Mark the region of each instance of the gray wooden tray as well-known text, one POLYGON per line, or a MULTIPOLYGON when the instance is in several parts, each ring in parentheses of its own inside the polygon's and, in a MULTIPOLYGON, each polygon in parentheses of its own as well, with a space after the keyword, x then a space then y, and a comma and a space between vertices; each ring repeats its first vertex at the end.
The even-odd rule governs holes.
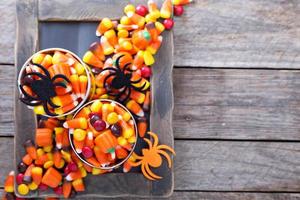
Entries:
MULTIPOLYGON (((16 62, 17 74, 24 63, 36 50, 52 47, 60 47, 68 49, 72 51, 81 57, 87 49, 91 43, 97 40, 95 33, 96 27, 100 19, 104 17, 108 17, 116 19, 123 15, 122 10, 126 4, 131 3, 136 5, 141 3, 146 4, 146 0, 126 1, 122 0, 83 0, 79 1, 75 0, 23 0, 17 2, 17 25, 16 62)), ((126 196, 131 197, 166 197, 172 195, 174 184, 174 180, 173 169, 168 168, 165 161, 162 167, 153 171, 164 177, 162 180, 152 182, 145 179, 141 173, 111 173, 99 176, 90 176, 84 179, 86 187, 86 191, 77 195, 80 197, 122 197, 126 196)), ((158 134, 161 143, 174 147, 172 124, 173 98, 172 72, 173 66, 173 37, 172 32, 165 32, 163 35, 163 43, 156 57, 156 62, 153 68, 153 75, 151 80, 152 88, 152 103, 150 119, 150 129, 158 134)), ((15 123, 16 127, 15 142, 15 169, 17 172, 17 166, 25 152, 22 145, 25 140, 34 138, 36 124, 34 113, 18 100, 19 95, 16 87, 15 89, 15 123)), ((46 197, 53 193, 46 192, 42 193, 30 193, 30 197, 46 197)))

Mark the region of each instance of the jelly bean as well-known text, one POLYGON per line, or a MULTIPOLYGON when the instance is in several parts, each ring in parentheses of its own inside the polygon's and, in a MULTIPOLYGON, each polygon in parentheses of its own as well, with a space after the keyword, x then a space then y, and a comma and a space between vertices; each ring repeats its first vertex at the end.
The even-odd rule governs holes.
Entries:
POLYGON ((127 38, 129 35, 128 31, 124 29, 122 29, 118 31, 118 37, 121 38, 127 38))
POLYGON ((70 162, 70 164, 69 162, 67 166, 71 173, 72 172, 76 172, 78 169, 78 167, 76 163, 74 162, 70 162))
POLYGON ((49 188, 48 187, 46 184, 40 183, 38 187, 40 189, 38 190, 45 191, 49 188))
POLYGON ((89 158, 93 156, 93 152, 91 148, 86 146, 84 148, 83 146, 82 153, 85 158, 89 158))
POLYGON ((90 116, 90 123, 93 125, 96 121, 100 120, 100 116, 96 113, 91 113, 90 116))
POLYGON ((79 129, 75 129, 73 135, 75 140, 79 141, 83 141, 85 139, 87 132, 85 130, 79 129))
POLYGON ((25 163, 21 162, 18 164, 18 170, 20 173, 24 173, 26 171, 27 167, 25 163))
POLYGON ((121 135, 122 131, 121 127, 117 124, 113 124, 110 128, 113 134, 117 137, 119 137, 121 135))
POLYGON ((33 191, 38 189, 38 185, 34 182, 31 182, 28 186, 29 189, 33 191))
POLYGON ((45 162, 43 166, 44 169, 47 169, 53 166, 54 164, 54 162, 50 160, 46 162, 45 162))
POLYGON ((151 68, 150 68, 146 66, 145 66, 141 68, 141 76, 145 78, 149 78, 152 74, 152 72, 151 68))
POLYGON ((107 120, 108 124, 111 124, 109 125, 117 123, 119 118, 118 117, 117 113, 113 112, 112 111, 109 115, 108 113, 107 120))
POLYGON ((146 15, 147 13, 148 15, 148 10, 146 6, 142 5, 138 5, 136 8, 136 11, 135 12, 139 15, 145 17, 146 15))
POLYGON ((52 190, 56 193, 54 194, 61 195, 63 194, 63 190, 62 186, 59 186, 55 188, 52 190))
POLYGON ((24 174, 20 173, 19 173, 16 178, 16 183, 19 185, 23 183, 24 174))
POLYGON ((95 101, 91 104, 90 108, 92 112, 97 113, 101 112, 102 107, 103 103, 102 105, 101 101, 97 100, 95 101))
POLYGON ((133 136, 132 136, 128 138, 128 142, 132 144, 136 142, 136 138, 134 134, 133 136))
POLYGON ((123 137, 121 136, 122 137, 118 137, 117 140, 119 145, 124 146, 128 144, 127 140, 123 137))
POLYGON ((104 121, 100 119, 100 120, 95 121, 93 125, 93 127, 94 127, 96 131, 102 131, 106 128, 106 124, 105 121, 104 121))
POLYGON ((23 196, 28 194, 29 193, 29 189, 27 185, 25 184, 20 184, 17 189, 19 194, 23 195, 23 196))
POLYGON ((22 84, 28 84, 28 85, 32 83, 33 81, 34 83, 34 79, 33 76, 29 75, 26 76, 21 80, 22 84))
POLYGON ((126 13, 130 12, 135 12, 135 6, 131 4, 129 4, 125 6, 124 9, 124 13, 128 14, 126 13))
POLYGON ((171 19, 165 19, 163 22, 165 28, 168 30, 172 29, 173 25, 174 25, 174 21, 171 19))
POLYGON ((174 15, 179 16, 180 16, 184 13, 184 9, 183 6, 179 5, 175 5, 173 9, 174 15))

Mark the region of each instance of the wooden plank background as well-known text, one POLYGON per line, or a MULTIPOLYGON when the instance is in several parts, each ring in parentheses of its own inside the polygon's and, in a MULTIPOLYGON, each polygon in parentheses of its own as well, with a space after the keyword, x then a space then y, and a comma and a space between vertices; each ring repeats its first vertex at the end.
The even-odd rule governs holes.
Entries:
MULTIPOLYGON (((174 91, 175 97, 174 120, 175 148, 177 152, 175 159, 175 192, 171 199, 300 199, 300 126, 298 122, 300 118, 299 102, 300 70, 300 2, 293 0, 250 0, 246 2, 242 0, 197 0, 186 8, 186 12, 181 18, 177 18, 174 31, 175 45, 174 91)), ((11 0, 2 0, 0 6, 1 19, 0 24, 0 131, 0 189, 3 188, 4 176, 13 168, 13 138, 14 134, 13 115, 14 60, 15 24, 15 2, 11 0)), ((49 6, 50 0, 39 1, 40 18, 44 20, 55 18, 42 11, 44 6, 49 6)), ((52 6, 67 6, 80 1, 68 0, 52 6)), ((95 7, 95 12, 85 13, 82 17, 92 19, 98 15, 95 7)), ((73 13, 65 13, 71 19, 73 13)))

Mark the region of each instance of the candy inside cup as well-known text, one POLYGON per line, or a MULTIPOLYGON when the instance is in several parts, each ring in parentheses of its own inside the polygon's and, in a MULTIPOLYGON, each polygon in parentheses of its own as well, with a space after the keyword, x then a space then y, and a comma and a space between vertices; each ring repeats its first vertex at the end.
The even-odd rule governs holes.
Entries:
MULTIPOLYGON (((72 52, 68 50, 60 48, 50 48, 39 51, 31 56, 24 64, 21 69, 18 76, 18 87, 21 98, 26 97, 20 87, 24 82, 24 78, 26 74, 33 72, 38 72, 42 74, 47 76, 42 69, 37 66, 33 65, 34 62, 41 65, 50 73, 50 78, 54 78, 53 77, 58 74, 63 74, 65 77, 67 75, 62 73, 66 70, 66 71, 70 72, 70 76, 74 74, 79 76, 82 75, 86 82, 86 90, 84 94, 80 94, 80 96, 76 93, 71 83, 67 83, 69 86, 66 88, 66 94, 59 94, 55 90, 56 96, 51 97, 51 102, 54 98, 61 103, 58 108, 50 107, 53 110, 57 109, 57 113, 52 112, 55 115, 50 115, 42 111, 46 109, 44 109, 42 104, 35 106, 27 104, 28 108, 33 109, 35 112, 39 108, 43 108, 40 113, 36 112, 38 114, 49 117, 61 117, 66 116, 73 113, 83 105, 87 100, 90 94, 91 82, 90 72, 87 67, 82 61, 79 57, 72 52), (57 65, 65 66, 60 68, 56 67, 53 71, 54 65, 54 58, 53 54, 57 53, 67 57, 70 59, 65 62, 59 62, 57 65), (62 103, 64 99, 62 97, 61 99, 57 96, 66 97, 66 95, 70 95, 67 100, 69 103, 71 98, 73 101, 73 105, 65 105, 62 103), (77 73, 76 66, 81 66, 81 74, 77 73), (46 57, 39 58, 38 55, 42 55, 46 57), (47 56, 51 58, 47 61, 47 56), (59 73, 56 71, 54 70, 59 70, 59 73), (27 71, 29 68, 30 72, 27 71)), ((35 75, 30 77, 34 80, 42 80, 41 77, 34 79, 35 75)), ((62 78, 58 79, 60 81, 55 80, 55 82, 61 82, 62 78)), ((62 88, 61 86, 60 91, 61 93, 62 88)), ((66 77, 69 79, 70 81, 70 77, 66 77)), ((49 102, 47 107, 49 108, 49 102)), ((28 90, 28 86, 27 88, 26 93, 28 90)), ((56 85, 55 89, 58 87, 56 85)), ((53 104, 57 105, 56 103, 53 104)))
MULTIPOLYGON (((78 149, 76 148, 74 136, 76 129, 69 129, 69 140, 73 151, 81 161, 90 166, 94 168, 105 170, 109 170, 116 169, 129 159, 135 148, 138 136, 138 132, 136 122, 134 118, 128 109, 121 104, 113 100, 107 99, 97 99, 99 100, 94 100, 87 103, 79 110, 74 114, 73 119, 82 118, 83 109, 90 109, 91 105, 95 102, 101 102, 102 106, 106 104, 110 104, 111 105, 116 106, 120 109, 129 114, 130 118, 126 119, 126 123, 131 123, 131 127, 135 133, 130 137, 134 138, 134 141, 130 143, 129 142, 126 144, 130 145, 130 149, 127 149, 119 143, 119 137, 124 138, 124 127, 121 126, 121 132, 119 136, 116 136, 112 131, 112 126, 118 123, 122 120, 124 124, 124 119, 119 114, 118 117, 119 121, 114 124, 110 124, 105 121, 106 123, 104 130, 100 131, 96 131, 91 122, 90 113, 88 114, 87 125, 86 133, 87 133, 85 137, 89 137, 89 133, 92 132, 93 134, 93 143, 94 147, 92 148, 92 152, 87 152, 92 154, 91 158, 86 158, 84 154, 84 149, 87 145, 85 144, 81 152, 78 152, 78 149), (115 152, 115 158, 114 162, 104 165, 100 162, 96 153, 95 148, 103 149, 98 139, 97 138, 101 135, 107 134, 107 133, 115 136, 117 140, 117 144, 112 151, 102 152, 107 156, 111 156, 115 152), (121 159, 118 158, 117 152, 119 148, 125 149, 128 153, 126 157, 121 159), (96 160, 99 164, 95 166, 95 162, 91 163, 89 160, 91 159, 96 160)), ((109 113, 117 112, 115 108, 115 110, 109 113)), ((101 117, 102 119, 102 115, 100 113, 101 117)), ((125 139, 128 140, 128 138, 125 139)))

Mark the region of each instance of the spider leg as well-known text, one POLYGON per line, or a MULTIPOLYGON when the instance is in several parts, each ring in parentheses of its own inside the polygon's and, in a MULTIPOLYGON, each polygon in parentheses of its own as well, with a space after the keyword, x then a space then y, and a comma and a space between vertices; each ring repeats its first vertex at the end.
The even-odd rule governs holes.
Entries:
POLYGON ((148 133, 151 137, 152 135, 153 140, 154 138, 153 147, 156 147, 158 144, 158 136, 152 132, 149 131, 148 133))
POLYGON ((148 164, 145 164, 145 168, 147 173, 152 177, 156 179, 161 179, 162 177, 157 175, 151 171, 148 164))
POLYGON ((109 71, 109 70, 117 72, 116 71, 118 70, 112 67, 108 67, 110 68, 106 68, 101 71, 100 74, 105 71, 109 71))
POLYGON ((40 64, 36 63, 33 63, 33 65, 38 66, 41 70, 42 68, 42 70, 45 74, 47 77, 51 77, 50 74, 46 68, 40 64))
POLYGON ((143 138, 146 143, 148 144, 150 150, 153 146, 152 143, 148 138, 143 138))
POLYGON ((141 165, 141 169, 144 176, 150 180, 154 181, 155 179, 151 177, 148 173, 145 168, 145 164, 144 163, 141 165))
POLYGON ((50 78, 40 73, 36 72, 29 72, 31 73, 27 73, 26 76, 30 75, 33 76, 35 75, 42 79, 48 79, 50 78))
POLYGON ((142 92, 143 92, 144 89, 146 85, 146 81, 143 85, 144 86, 138 87, 131 85, 131 87, 132 87, 136 90, 142 92))
POLYGON ((130 165, 134 167, 136 167, 142 164, 142 160, 141 160, 137 162, 134 162, 130 161, 130 165))
POLYGON ((172 154, 176 155, 175 151, 170 147, 166 145, 161 145, 157 146, 157 149, 160 150, 169 150, 172 154))
POLYGON ((19 98, 20 100, 20 101, 29 106, 36 106, 41 104, 41 102, 39 101, 35 102, 35 103, 27 101, 25 101, 27 100, 23 98, 19 98))
POLYGON ((107 92, 108 95, 118 97, 123 94, 125 89, 127 88, 125 87, 120 91, 119 91, 118 95, 117 93, 113 93, 110 91, 107 92))
MULTIPOLYGON (((121 94, 126 94, 126 96, 125 97, 122 101, 122 102, 126 102, 125 101, 129 99, 127 98, 129 98, 131 93, 131 89, 129 87, 125 87, 126 89, 125 91, 124 89, 124 92, 121 94), (128 92, 127 95, 126 92, 127 89, 128 92)), ((121 98, 121 95, 120 96, 121 98)))
POLYGON ((25 97, 30 98, 33 100, 40 100, 38 98, 34 97, 29 94, 24 90, 23 85, 20 85, 19 87, 22 93, 25 97))
POLYGON ((133 151, 132 156, 136 159, 142 160, 143 158, 143 157, 138 155, 134 152, 133 151))
POLYGON ((115 66, 120 69, 120 62, 119 62, 122 57, 126 55, 122 55, 118 57, 115 62, 115 66))
POLYGON ((62 82, 60 82, 52 84, 55 86, 59 86, 65 88, 67 88, 67 85, 66 84, 62 82))
POLYGON ((125 63, 123 70, 122 69, 123 74, 127 69, 127 71, 134 72, 134 70, 128 69, 131 64, 132 63, 127 63, 126 65, 125 63))
POLYGON ((168 163, 168 167, 171 168, 171 158, 170 157, 165 151, 161 150, 157 150, 157 152, 161 154, 167 159, 168 163))
POLYGON ((45 100, 43 103, 43 107, 47 115, 52 116, 57 116, 57 114, 50 112, 49 108, 48 110, 47 102, 45 100))
POLYGON ((52 81, 56 80, 57 78, 61 78, 68 82, 69 84, 70 82, 70 81, 65 75, 61 74, 58 74, 54 76, 51 80, 52 81))
POLYGON ((52 102, 50 98, 47 102, 51 107, 55 108, 59 108, 60 106, 57 105, 52 102))
POLYGON ((114 75, 116 75, 116 73, 112 73, 108 75, 104 78, 103 83, 104 86, 107 91, 111 90, 106 86, 106 82, 108 79, 109 78, 114 75))

